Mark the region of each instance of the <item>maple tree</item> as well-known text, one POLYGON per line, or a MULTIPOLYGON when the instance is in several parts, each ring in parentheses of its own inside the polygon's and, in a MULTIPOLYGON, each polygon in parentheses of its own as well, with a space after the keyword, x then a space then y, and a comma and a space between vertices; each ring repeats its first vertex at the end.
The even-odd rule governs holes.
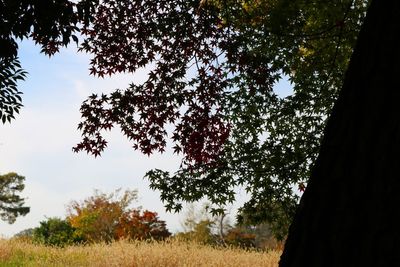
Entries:
MULTIPOLYGON (((76 3, 64 0, 47 0, 39 3, 32 1, 1 1, 0 15, 4 22, 0 34, 1 41, 8 52, 0 58, 15 77, 8 88, 1 87, 2 95, 0 100, 3 121, 10 120, 21 106, 19 94, 16 89, 16 82, 24 78, 17 61, 16 38, 32 38, 42 46, 45 53, 52 54, 62 45, 67 45, 71 38, 75 41, 74 33, 79 30, 85 38, 81 49, 93 54, 91 73, 99 76, 110 75, 117 72, 133 72, 142 67, 152 66, 147 82, 140 84, 133 84, 125 90, 118 90, 109 95, 92 96, 82 106, 83 121, 79 126, 83 135, 82 142, 75 147, 75 151, 84 150, 97 156, 108 145, 101 132, 118 125, 133 143, 133 147, 147 154, 165 149, 167 134, 173 138, 175 152, 183 154, 182 167, 175 174, 154 169, 147 174, 153 189, 159 189, 168 209, 180 210, 182 201, 194 201, 206 197, 217 206, 235 199, 235 186, 244 186, 252 198, 242 207, 244 220, 255 221, 269 220, 280 237, 284 236, 299 199, 298 189, 303 192, 318 152, 323 128, 335 100, 369 2, 365 0, 325 1, 280 0, 216 1, 108 1, 87 0, 76 3), (283 75, 288 76, 293 85, 294 94, 284 98, 279 97, 273 87, 283 75), (168 133, 165 127, 171 123, 174 127, 173 133, 168 133)), ((0 79, 12 77, 6 72, 0 79)))
MULTIPOLYGON (((120 72, 133 72, 142 67, 150 67, 148 78, 143 84, 132 84, 126 90, 118 90, 108 95, 92 95, 81 107, 82 121, 79 125, 83 138, 73 151, 85 151, 98 157, 108 144, 101 133, 118 125, 135 148, 146 154, 165 151, 168 136, 172 137, 174 152, 183 154, 181 168, 173 174, 157 169, 149 171, 146 175, 153 189, 159 189, 168 210, 181 210, 183 201, 195 201, 205 197, 217 207, 234 200, 236 185, 244 186, 252 198, 242 207, 243 220, 254 222, 268 220, 280 237, 284 236, 296 208, 300 191, 304 190, 313 163, 317 156, 323 128, 336 98, 369 1, 290 1, 286 0, 274 1, 263 0, 251 1, 111 1, 100 1, 95 10, 93 22, 82 29, 85 39, 80 49, 92 54, 91 73, 100 77, 120 72), (273 87, 283 76, 288 76, 293 85, 294 94, 282 99, 273 87), (173 131, 167 132, 167 125, 173 125, 173 131)), ((214 212, 222 211, 215 207, 214 212)))

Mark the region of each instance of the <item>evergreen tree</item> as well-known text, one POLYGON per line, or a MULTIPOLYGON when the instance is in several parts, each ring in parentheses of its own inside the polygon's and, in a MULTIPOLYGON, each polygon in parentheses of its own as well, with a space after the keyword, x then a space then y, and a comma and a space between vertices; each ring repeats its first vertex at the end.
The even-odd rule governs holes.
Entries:
POLYGON ((25 186, 24 183, 25 177, 12 172, 5 174, 0 176, 0 218, 4 221, 6 221, 11 224, 15 222, 17 217, 26 215, 30 211, 30 207, 24 206, 26 200, 19 195, 18 194, 22 192, 25 186))

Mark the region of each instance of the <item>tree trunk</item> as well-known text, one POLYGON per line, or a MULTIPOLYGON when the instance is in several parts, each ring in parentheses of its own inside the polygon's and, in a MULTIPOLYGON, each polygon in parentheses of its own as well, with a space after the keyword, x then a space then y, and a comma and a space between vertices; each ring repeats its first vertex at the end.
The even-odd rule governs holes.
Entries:
POLYGON ((342 90, 327 125, 319 156, 291 227, 280 264, 281 267, 302 266, 306 267, 355 266, 400 266, 400 222, 396 219, 400 214, 400 0, 373 0, 369 9, 349 66, 342 90))

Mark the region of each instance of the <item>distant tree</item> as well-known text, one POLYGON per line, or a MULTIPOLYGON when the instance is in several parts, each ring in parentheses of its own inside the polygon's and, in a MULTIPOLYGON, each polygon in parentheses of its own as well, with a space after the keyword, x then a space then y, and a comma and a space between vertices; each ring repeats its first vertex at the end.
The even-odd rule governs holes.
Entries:
POLYGON ((84 240, 75 233, 76 229, 66 220, 58 218, 47 218, 47 220, 40 222, 40 226, 34 229, 32 239, 34 242, 41 243, 47 245, 58 246, 62 246, 74 244, 79 243, 84 240))
MULTIPOLYGON (((194 203, 190 203, 186 208, 185 217, 182 225, 184 232, 177 233, 175 236, 176 238, 205 244, 209 244, 225 246, 235 246, 243 248, 254 248, 265 249, 281 247, 283 243, 276 238, 271 225, 267 223, 253 225, 243 216, 238 216, 235 226, 231 225, 229 221, 228 213, 217 214, 213 215, 208 203, 204 203, 198 208, 194 203)), ((226 208, 219 207, 224 210, 226 210, 226 208)))
POLYGON ((89 242, 98 242, 102 241, 106 242, 110 242, 116 238, 116 231, 118 228, 121 218, 124 218, 129 210, 128 208, 132 201, 137 198, 137 191, 133 190, 127 190, 119 197, 120 190, 116 190, 116 191, 107 195, 96 190, 94 195, 81 202, 75 201, 71 202, 68 207, 68 213, 67 218, 71 225, 77 229, 77 233, 89 242))
POLYGON ((231 246, 235 246, 243 248, 251 248, 256 246, 256 241, 255 243, 256 236, 255 234, 249 233, 237 227, 236 227, 229 230, 224 238, 225 244, 231 246))
POLYGON ((110 242, 114 240, 125 239, 141 239, 139 240, 150 239, 161 240, 171 235, 167 229, 165 221, 160 220, 157 213, 146 210, 142 212, 140 208, 129 208, 133 200, 137 199, 137 191, 133 190, 127 190, 120 196, 120 190, 117 190, 110 194, 101 193, 95 190, 95 194, 81 202, 74 201, 69 204, 67 219, 76 230, 77 234, 89 242, 110 242))
POLYGON ((26 200, 17 194, 22 191, 25 187, 24 183, 25 177, 13 172, 11 172, 0 176, 0 218, 4 221, 6 221, 11 224, 15 222, 16 218, 19 216, 24 216, 31 211, 29 207, 24 206, 26 200))
POLYGON ((116 230, 116 238, 120 239, 122 238, 137 239, 142 240, 147 239, 162 240, 170 236, 172 234, 167 229, 165 221, 159 220, 157 213, 146 210, 142 212, 140 209, 135 209, 125 213, 123 217, 120 220, 116 230))
POLYGON ((214 224, 215 223, 209 220, 202 220, 200 221, 195 223, 192 230, 184 232, 178 233, 175 236, 176 238, 187 241, 193 241, 202 244, 206 244, 210 245, 218 243, 217 242, 217 236, 212 233, 212 228, 214 224))
POLYGON ((208 209, 209 207, 209 203, 202 203, 200 207, 196 205, 194 204, 196 203, 189 203, 186 207, 184 214, 184 218, 181 224, 182 227, 185 232, 193 231, 197 224, 202 221, 213 221, 213 219, 208 209))
POLYGON ((255 235, 255 246, 258 248, 266 249, 275 248, 282 248, 284 243, 284 238, 278 240, 275 236, 273 231, 271 225, 267 223, 263 223, 261 224, 250 226, 244 226, 244 227, 247 231, 247 232, 255 235))
POLYGON ((16 239, 24 241, 33 241, 34 228, 28 228, 19 232, 13 236, 13 239, 16 239))
POLYGON ((210 204, 206 202, 199 207, 197 207, 194 203, 190 203, 186 208, 185 217, 182 225, 184 232, 179 233, 174 236, 177 238, 190 241, 193 241, 204 244, 217 244, 224 245, 224 238, 225 234, 231 227, 227 221, 227 217, 226 214, 217 214, 213 215, 210 208, 210 204))
POLYGON ((276 238, 272 229, 271 225, 267 223, 262 223, 264 224, 252 225, 238 224, 227 231, 225 238, 225 242, 229 245, 233 245, 243 247, 254 247, 260 249, 271 249, 282 248, 284 243, 276 238))

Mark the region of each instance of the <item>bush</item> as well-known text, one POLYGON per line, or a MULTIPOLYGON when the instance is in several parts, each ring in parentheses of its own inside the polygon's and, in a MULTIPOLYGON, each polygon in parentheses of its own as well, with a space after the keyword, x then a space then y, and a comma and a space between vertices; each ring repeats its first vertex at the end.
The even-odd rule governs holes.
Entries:
POLYGON ((31 242, 33 239, 34 228, 27 228, 29 229, 25 229, 19 232, 13 236, 13 239, 16 239, 20 241, 31 242))
POLYGON ((211 228, 213 224, 214 223, 209 220, 202 220, 197 223, 193 225, 193 230, 176 234, 175 237, 180 240, 191 241, 202 244, 209 245, 213 245, 217 243, 217 239, 218 237, 216 235, 212 234, 211 228))
POLYGON ((230 229, 226 235, 224 240, 227 245, 243 248, 254 248, 255 246, 255 241, 256 237, 255 234, 247 233, 238 228, 232 228, 234 229, 230 229))
POLYGON ((33 230, 33 242, 54 246, 61 246, 70 245, 83 242, 83 240, 80 236, 76 234, 76 230, 68 221, 57 218, 49 218, 45 221, 41 221, 39 226, 33 230))
POLYGON ((249 248, 250 247, 256 247, 254 248, 265 250, 282 248, 284 241, 280 241, 275 238, 274 233, 271 229, 271 227, 267 222, 262 224, 254 225, 236 225, 236 227, 229 230, 225 238, 227 244, 236 246, 249 248))

